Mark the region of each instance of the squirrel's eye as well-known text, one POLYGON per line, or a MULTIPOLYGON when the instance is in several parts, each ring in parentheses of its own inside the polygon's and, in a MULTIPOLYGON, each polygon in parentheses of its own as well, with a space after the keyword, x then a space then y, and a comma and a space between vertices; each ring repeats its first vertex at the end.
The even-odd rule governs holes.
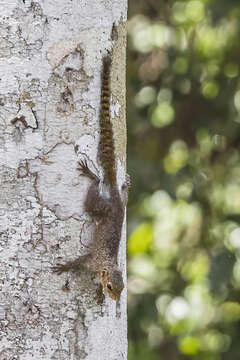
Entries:
POLYGON ((108 289, 111 290, 112 290, 112 287, 110 283, 108 283, 107 286, 108 289))

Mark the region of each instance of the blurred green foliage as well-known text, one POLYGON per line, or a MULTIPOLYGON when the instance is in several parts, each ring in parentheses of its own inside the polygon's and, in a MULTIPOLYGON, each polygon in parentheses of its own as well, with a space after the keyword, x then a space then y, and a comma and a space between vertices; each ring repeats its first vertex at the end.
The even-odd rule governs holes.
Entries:
POLYGON ((128 167, 132 180, 128 211, 129 235, 128 251, 129 265, 129 360, 182 360, 186 359, 201 360, 240 360, 240 354, 240 117, 240 0, 129 0, 128 49, 128 167))

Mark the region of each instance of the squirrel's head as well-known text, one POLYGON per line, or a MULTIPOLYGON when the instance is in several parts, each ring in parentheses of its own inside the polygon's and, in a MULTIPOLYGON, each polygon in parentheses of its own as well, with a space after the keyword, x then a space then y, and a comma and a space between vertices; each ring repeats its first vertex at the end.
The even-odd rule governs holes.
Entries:
POLYGON ((105 270, 100 272, 100 281, 104 289, 110 297, 112 299, 116 301, 120 300, 121 293, 124 287, 123 279, 122 276, 122 272, 118 269, 114 269, 110 271, 105 270))

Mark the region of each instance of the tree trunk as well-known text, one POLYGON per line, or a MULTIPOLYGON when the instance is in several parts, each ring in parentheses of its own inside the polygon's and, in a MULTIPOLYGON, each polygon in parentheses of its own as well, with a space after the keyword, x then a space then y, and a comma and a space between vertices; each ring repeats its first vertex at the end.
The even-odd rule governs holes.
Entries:
MULTIPOLYGON (((110 52, 113 59, 111 109, 118 168, 118 183, 124 182, 125 146, 126 141, 125 126, 125 70, 126 0, 65 0, 41 0, 35 2, 27 0, 13 0, 0 3, 0 257, 0 360, 59 359, 115 360, 127 358, 126 285, 122 294, 120 308, 107 296, 102 306, 98 304, 96 298, 97 285, 88 272, 57 274, 52 273, 52 267, 86 253, 91 245, 92 222, 82 208, 90 181, 77 173, 77 160, 85 158, 102 175, 102 171, 97 161, 99 133, 100 80, 103 56, 110 52)), ((125 235, 123 230, 119 260, 125 270, 125 235)))

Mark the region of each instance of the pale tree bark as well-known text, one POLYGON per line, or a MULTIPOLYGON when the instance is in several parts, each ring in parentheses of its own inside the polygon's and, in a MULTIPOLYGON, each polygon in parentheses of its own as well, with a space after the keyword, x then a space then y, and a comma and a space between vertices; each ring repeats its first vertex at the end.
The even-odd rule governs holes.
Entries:
MULTIPOLYGON (((99 136, 100 74, 103 56, 110 52, 113 59, 111 109, 117 158, 119 187, 125 179, 125 66, 126 0, 41 0, 37 1, 21 0, 0 0, 0 360, 57 359, 119 360, 127 358, 126 287, 122 294, 120 308, 108 296, 102 306, 97 304, 96 295, 97 284, 86 271, 79 274, 69 273, 58 276, 50 270, 57 263, 63 263, 87 252, 91 244, 91 235, 93 224, 82 208, 90 181, 79 175, 76 169, 78 160, 84 158, 102 175, 102 171, 97 161, 97 151, 99 136)), ((126 285, 125 256, 125 232, 123 228, 119 260, 124 271, 124 281, 126 285)))

